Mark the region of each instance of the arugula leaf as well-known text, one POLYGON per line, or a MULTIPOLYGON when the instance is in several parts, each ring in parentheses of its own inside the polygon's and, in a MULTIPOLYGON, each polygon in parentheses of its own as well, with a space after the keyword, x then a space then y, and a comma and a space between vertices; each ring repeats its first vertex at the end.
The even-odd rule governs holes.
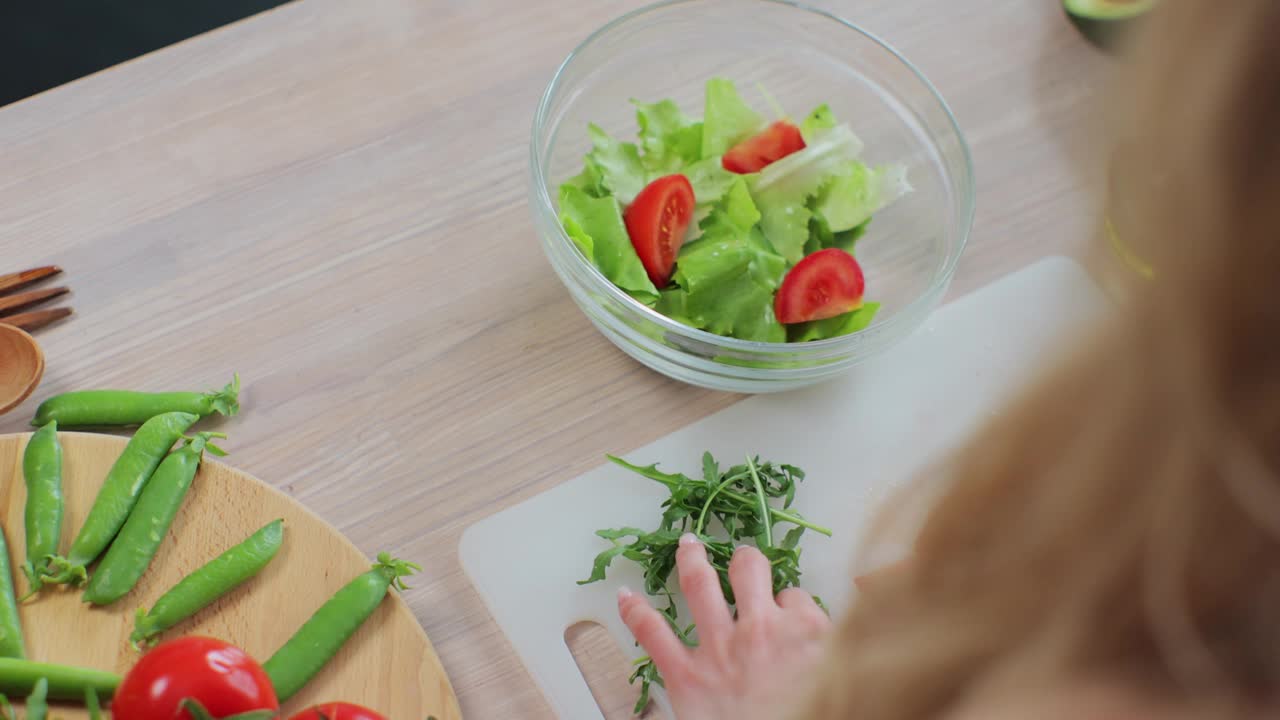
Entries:
POLYGON ((718 463, 710 452, 704 452, 702 459, 704 477, 703 478, 705 482, 712 486, 718 485, 721 476, 718 463))
POLYGON ((561 222, 572 239, 584 253, 609 280, 641 302, 651 306, 658 301, 658 292, 649 278, 629 239, 618 202, 612 197, 593 198, 575 185, 565 184, 560 189, 561 222))
POLYGON ((732 81, 721 78, 713 78, 707 82, 706 89, 701 152, 703 158, 719 158, 734 145, 752 135, 762 127, 763 119, 743 101, 732 81))
POLYGON ((827 104, 822 104, 811 112, 801 124, 800 130, 806 145, 813 142, 821 131, 833 128, 837 125, 834 115, 827 104))
MULTIPOLYGON (((669 491, 659 529, 647 533, 634 527, 597 531, 597 535, 610 541, 611 547, 596 557, 591 578, 579 584, 602 581, 613 558, 620 556, 638 564, 644 573, 646 594, 667 600, 660 611, 674 632, 687 646, 697 646, 696 628, 692 624, 680 627, 676 602, 669 587, 676 565, 675 558, 681 536, 688 531, 696 535, 706 548, 709 562, 716 571, 725 597, 731 606, 736 602, 728 576, 728 566, 737 545, 753 541, 771 563, 774 593, 799 584, 801 578, 799 542, 807 529, 830 536, 831 530, 811 523, 793 511, 787 510, 805 473, 792 465, 764 462, 749 456, 746 463, 722 470, 711 453, 703 453, 701 479, 660 471, 656 465, 641 467, 610 455, 610 461, 664 485, 669 491), (783 522, 792 525, 779 544, 773 543, 772 526, 783 522), (723 531, 712 536, 710 528, 717 526, 723 531), (782 499, 783 510, 775 505, 782 499)), ((640 714, 648 704, 652 684, 663 685, 663 678, 649 657, 638 658, 629 681, 641 685, 635 712, 640 714)))
POLYGON ((612 192, 619 202, 624 206, 632 202, 646 184, 646 170, 641 160, 637 146, 633 143, 617 141, 596 125, 592 124, 587 128, 594 147, 586 157, 585 162, 590 174, 600 176, 600 186, 612 192))
POLYGON ((827 339, 854 333, 868 327, 881 307, 880 303, 868 302, 858 309, 836 317, 788 326, 788 338, 790 342, 800 343, 827 339))
POLYGON ((650 179, 678 172, 701 158, 703 124, 684 115, 675 102, 668 100, 647 104, 632 100, 637 109, 636 115, 639 135, 644 153, 641 161, 650 179))
POLYGON ((642 537, 646 532, 635 528, 621 528, 614 530, 606 530, 596 531, 598 536, 613 542, 612 547, 598 554, 594 560, 591 576, 584 580, 577 581, 578 585, 590 584, 606 578, 608 568, 614 559, 628 551, 630 545, 616 541, 628 537, 642 537))

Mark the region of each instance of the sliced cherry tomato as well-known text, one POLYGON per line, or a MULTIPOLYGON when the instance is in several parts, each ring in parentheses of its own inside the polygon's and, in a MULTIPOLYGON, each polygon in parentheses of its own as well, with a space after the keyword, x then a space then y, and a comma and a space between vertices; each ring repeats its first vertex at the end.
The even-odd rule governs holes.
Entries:
POLYGON ((800 261, 785 276, 775 298, 775 315, 780 323, 791 324, 829 318, 844 314, 861 307, 865 285, 863 272, 855 259, 846 251, 836 248, 829 248, 811 254, 800 261))
POLYGON ((758 172, 770 164, 806 147, 800 129, 794 124, 784 121, 777 121, 759 133, 735 145, 722 157, 722 165, 725 170, 740 174, 748 174, 758 172))
POLYGON ((273 686, 260 665, 241 649, 216 639, 201 637, 186 637, 163 643, 145 654, 123 679, 111 703, 112 716, 118 720, 191 720, 191 716, 182 705, 184 700, 193 699, 206 709, 212 717, 220 718, 258 710, 277 710, 279 706, 273 686))
POLYGON ((339 702, 332 702, 319 705, 309 708, 291 717, 290 720, 387 720, 384 716, 361 706, 349 703, 339 702))
POLYGON ((677 254, 684 241, 686 231, 692 219, 695 203, 694 191, 688 179, 682 175, 671 175, 656 179, 644 188, 623 214, 630 239, 651 281, 660 289, 668 285, 677 254))

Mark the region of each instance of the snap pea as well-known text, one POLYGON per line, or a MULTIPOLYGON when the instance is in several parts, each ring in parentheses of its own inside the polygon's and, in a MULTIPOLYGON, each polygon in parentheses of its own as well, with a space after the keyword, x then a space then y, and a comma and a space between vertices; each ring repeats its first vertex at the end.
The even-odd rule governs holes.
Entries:
POLYGON ((10 658, 0 658, 0 692, 15 696, 29 694, 34 690, 37 682, 43 679, 47 682, 48 699, 80 701, 89 689, 93 690, 103 699, 109 698, 116 690, 121 680, 120 676, 107 672, 84 668, 10 658))
POLYGON ((130 639, 136 648, 211 604, 220 597, 258 573, 273 559, 281 547, 283 538, 283 520, 278 519, 268 524, 239 544, 231 548, 181 580, 157 600, 150 613, 140 607, 130 639))
POLYGON ((49 558, 47 571, 40 576, 45 582, 81 584, 87 580, 86 566, 99 556, 124 525, 141 492, 174 443, 199 419, 196 414, 173 412, 152 417, 140 427, 110 470, 85 521, 65 558, 58 556, 49 558))
POLYGON ((39 572, 45 568, 45 557, 57 554, 62 525, 64 504, 62 490, 62 449, 57 436, 57 422, 51 420, 32 435, 24 452, 23 468, 27 494, 25 509, 26 559, 22 568, 28 582, 28 596, 39 592, 43 584, 39 572))
POLYGON ((114 602, 132 590, 147 568, 167 533, 195 477, 205 450, 220 456, 227 454, 209 441, 213 438, 226 438, 224 434, 204 432, 187 439, 183 445, 169 453, 146 484, 126 521, 102 558, 89 581, 82 597, 84 601, 96 605, 106 605, 114 602))
POLYGON ((392 587, 405 588, 402 578, 420 570, 419 565, 392 558, 388 553, 381 553, 370 570, 354 579, 336 593, 304 623, 301 627, 263 666, 275 689, 280 702, 285 702, 300 690, 335 654, 373 612, 392 587))
POLYGON ((91 687, 85 689, 84 701, 88 715, 91 720, 102 720, 101 709, 100 702, 96 691, 91 687))
POLYGON ((3 528, 0 528, 0 657, 23 658, 25 654, 22 632, 14 590, 8 550, 4 535, 3 528))
POLYGON ((26 714, 27 720, 45 720, 48 713, 48 679, 43 677, 37 680, 33 689, 26 701, 26 714))
POLYGON ((231 382, 220 391, 151 393, 117 390, 94 390, 69 392, 49 398, 38 407, 32 424, 39 426, 55 420, 64 427, 87 426, 124 426, 139 425, 158 415, 173 412, 184 412, 204 417, 216 412, 226 416, 235 415, 239 409, 238 398, 240 382, 237 374, 231 382))

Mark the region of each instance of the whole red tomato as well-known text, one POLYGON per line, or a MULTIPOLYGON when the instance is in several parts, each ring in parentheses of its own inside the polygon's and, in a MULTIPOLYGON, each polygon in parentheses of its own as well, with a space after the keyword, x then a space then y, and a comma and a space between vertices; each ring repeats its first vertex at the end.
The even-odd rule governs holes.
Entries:
POLYGON ((278 710, 279 704, 270 680, 260 665, 241 649, 216 639, 203 637, 186 637, 161 644, 145 654, 123 679, 111 703, 112 716, 117 720, 191 720, 191 715, 181 706, 185 699, 195 700, 217 718, 258 710, 278 710))
POLYGON ((333 702, 319 705, 309 708, 291 717, 290 720, 386 720, 382 715, 361 706, 342 702, 333 702))

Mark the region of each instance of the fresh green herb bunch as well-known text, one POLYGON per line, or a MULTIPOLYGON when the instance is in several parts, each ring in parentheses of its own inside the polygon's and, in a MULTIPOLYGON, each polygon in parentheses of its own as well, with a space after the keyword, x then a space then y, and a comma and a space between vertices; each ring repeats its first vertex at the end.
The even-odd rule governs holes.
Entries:
MULTIPOLYGON (((716 569, 725 598, 732 606, 735 601, 728 573, 729 562, 737 545, 753 543, 772 564, 773 593, 798 585, 801 577, 799 540, 808 529, 829 537, 832 530, 812 523, 790 509, 805 472, 794 466, 760 461, 758 457, 748 457, 746 463, 722 471, 710 453, 703 453, 703 478, 660 472, 655 464, 642 468, 610 455, 610 461, 667 487, 671 495, 662 504, 663 513, 659 527, 651 532, 632 527, 600 530, 596 534, 612 544, 595 558, 591 575, 579 585, 603 581, 613 560, 620 556, 637 564, 643 569, 645 593, 667 598, 661 611, 679 638, 691 647, 698 644, 693 624, 681 627, 673 593, 668 584, 675 569, 680 536, 693 532, 705 546, 710 564, 716 569), (778 542, 774 538, 773 529, 779 522, 793 526, 778 542)), ((650 657, 640 658, 630 680, 642 686, 635 710, 637 715, 648 705, 651 685, 664 683, 650 657)))

